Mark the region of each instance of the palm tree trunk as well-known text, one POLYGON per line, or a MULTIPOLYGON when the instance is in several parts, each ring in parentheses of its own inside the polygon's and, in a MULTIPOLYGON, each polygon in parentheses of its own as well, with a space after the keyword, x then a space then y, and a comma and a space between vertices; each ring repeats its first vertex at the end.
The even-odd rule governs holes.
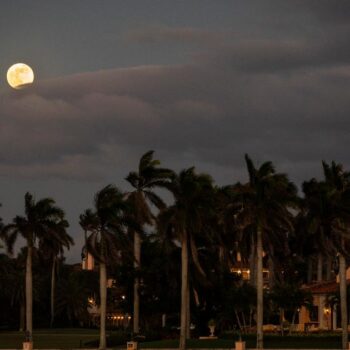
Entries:
POLYGON ((32 319, 32 307, 33 303, 32 282, 32 244, 31 240, 28 240, 27 245, 27 249, 26 270, 26 324, 26 330, 31 339, 32 339, 33 328, 32 319))
POLYGON ((105 350, 106 348, 106 314, 107 292, 107 284, 106 267, 105 263, 100 262, 100 340, 99 349, 101 350, 105 350))
MULTIPOLYGON (((139 293, 140 280, 138 275, 134 277, 134 302, 133 309, 134 307, 133 318, 133 331, 134 335, 139 333, 139 310, 140 306, 139 293)), ((134 264, 135 272, 138 274, 140 267, 141 251, 141 240, 140 235, 136 232, 134 232, 134 264)))
POLYGON ((262 237, 262 233, 260 228, 258 228, 257 233, 257 272, 256 270, 257 278, 257 283, 256 281, 257 289, 257 342, 256 349, 263 349, 263 268, 262 264, 263 256, 262 237))
POLYGON ((187 297, 188 275, 188 251, 187 238, 187 234, 186 229, 182 234, 181 241, 182 239, 181 246, 181 264, 182 268, 181 275, 181 316, 180 331, 180 335, 179 350, 186 350, 186 327, 187 321, 186 323, 187 315, 187 297))
POLYGON ((54 311, 55 303, 55 280, 56 260, 56 256, 53 257, 51 276, 51 291, 50 302, 51 300, 50 308, 51 314, 50 312, 51 317, 50 322, 50 327, 52 328, 53 326, 55 314, 55 309, 54 311))
POLYGON ((342 349, 347 349, 348 347, 348 335, 347 308, 347 296, 346 273, 346 264, 344 255, 341 252, 339 255, 339 271, 340 293, 341 315, 342 338, 342 349))

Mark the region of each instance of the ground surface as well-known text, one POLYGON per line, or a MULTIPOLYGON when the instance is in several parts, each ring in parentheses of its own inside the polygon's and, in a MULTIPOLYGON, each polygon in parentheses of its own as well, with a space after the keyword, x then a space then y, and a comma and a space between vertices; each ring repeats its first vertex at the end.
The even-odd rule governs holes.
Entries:
MULTIPOLYGON (((51 330, 35 330, 33 338, 36 349, 51 348, 60 348, 65 349, 82 347, 84 343, 98 338, 98 330, 82 329, 55 329, 51 330)), ((13 349, 21 349, 24 338, 24 332, 6 332, 0 331, 0 349, 10 348, 13 349)))
MULTIPOLYGON (((34 346, 36 349, 53 348, 69 349, 73 348, 88 347, 86 344, 92 341, 98 342, 98 330, 82 329, 56 329, 52 330, 35 330, 34 335, 34 346)), ((276 335, 265 335, 264 340, 265 348, 278 349, 341 349, 341 339, 339 334, 326 334, 324 335, 309 335, 287 336, 283 337, 276 335)), ((0 349, 21 349, 24 336, 24 332, 8 332, 0 331, 0 349)), ((234 339, 200 340, 196 339, 188 340, 188 348, 234 348, 234 339)), ((176 348, 179 343, 175 340, 161 340, 163 341, 145 342, 139 347, 144 349, 155 348, 176 348)), ((255 335, 245 336, 247 344, 247 348, 255 348, 255 335)), ((112 336, 117 333, 112 332, 112 336)))
MULTIPOLYGON (((286 336, 284 337, 272 335, 274 336, 265 335, 264 340, 264 348, 271 349, 341 349, 341 339, 339 335, 299 336, 286 336)), ((234 347, 234 339, 202 340, 192 339, 187 342, 188 348, 230 348, 234 347)), ((178 342, 174 340, 166 340, 162 341, 148 342, 141 344, 141 348, 174 348, 178 347, 178 342)), ((249 336, 245 338, 247 348, 255 348, 256 343, 255 336, 249 336)))

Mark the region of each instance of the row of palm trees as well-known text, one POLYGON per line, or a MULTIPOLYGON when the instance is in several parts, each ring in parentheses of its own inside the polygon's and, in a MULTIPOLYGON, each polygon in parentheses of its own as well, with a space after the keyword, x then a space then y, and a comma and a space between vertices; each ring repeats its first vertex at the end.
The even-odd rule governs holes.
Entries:
MULTIPOLYGON (((263 349, 263 254, 267 255, 272 268, 277 262, 277 255, 293 237, 300 240, 314 241, 314 251, 324 256, 339 256, 340 289, 343 338, 343 348, 347 348, 346 259, 349 255, 350 189, 350 175, 338 163, 323 163, 324 178, 321 182, 313 179, 303 184, 303 198, 298 197, 296 187, 288 178, 287 174, 278 173, 271 162, 266 162, 257 168, 249 157, 245 156, 248 173, 248 182, 221 187, 215 186, 212 178, 206 174, 198 174, 193 167, 177 173, 160 167, 160 162, 154 159, 152 150, 141 157, 137 170, 129 173, 126 178, 133 190, 124 193, 114 185, 108 185, 95 195, 94 208, 85 210, 80 217, 80 224, 85 233, 85 251, 93 255, 99 263, 100 283, 100 349, 106 349, 106 281, 109 268, 119 263, 128 255, 132 254, 135 272, 133 326, 134 335, 139 333, 139 299, 142 237, 153 228, 162 239, 172 241, 181 247, 181 285, 180 350, 185 349, 190 330, 190 292, 195 293, 190 273, 196 272, 204 281, 208 273, 205 268, 204 248, 216 251, 218 264, 232 264, 232 249, 244 260, 251 262, 257 293, 257 349, 263 349), (156 189, 165 189, 173 195, 172 203, 165 203, 156 189)), ((11 250, 19 232, 27 241, 26 292, 27 329, 32 335, 32 291, 31 260, 32 248, 36 242, 51 254, 52 268, 54 273, 56 257, 64 247, 69 248, 73 241, 66 231, 68 224, 61 209, 50 198, 35 202, 30 194, 25 195, 25 216, 14 218, 13 223, 3 227, 2 234, 11 250)), ((54 301, 51 303, 51 323, 54 319, 54 301)), ((54 299, 54 277, 52 277, 52 300, 54 299)), ((275 270, 276 278, 280 278, 277 267, 275 270)))
MULTIPOLYGON (((95 200, 95 214, 98 218, 95 225, 90 226, 91 234, 87 241, 88 250, 100 261, 101 285, 101 319, 105 318, 105 268, 108 257, 119 257, 111 251, 120 252, 126 234, 125 230, 133 235, 134 249, 134 264, 136 270, 140 268, 140 257, 141 237, 147 225, 155 225, 158 233, 163 237, 177 242, 181 247, 181 276, 180 349, 185 349, 190 327, 190 289, 189 262, 195 267, 197 272, 205 278, 206 274, 198 257, 198 243, 203 239, 218 248, 218 256, 221 260, 227 253, 227 242, 240 242, 240 253, 250 257, 256 267, 257 307, 257 349, 263 349, 263 253, 267 254, 273 264, 276 244, 285 244, 289 237, 296 234, 295 227, 296 220, 306 221, 303 228, 307 234, 316 236, 321 245, 328 248, 324 250, 319 247, 320 253, 329 256, 339 255, 340 266, 342 323, 343 333, 343 347, 346 348, 347 338, 346 300, 345 259, 347 255, 348 227, 350 208, 348 200, 350 187, 349 173, 344 172, 341 165, 323 163, 325 177, 323 181, 312 180, 303 184, 304 199, 298 197, 296 187, 285 174, 278 173, 271 162, 266 162, 257 168, 249 157, 245 157, 249 177, 247 182, 219 188, 215 186, 211 177, 206 174, 196 174, 194 167, 186 169, 177 174, 170 170, 159 167, 159 162, 153 159, 153 152, 147 152, 140 160, 138 171, 129 173, 127 179, 135 190, 123 194, 116 187, 108 186, 97 194, 95 200), (174 199, 170 205, 166 205, 154 191, 158 187, 170 191, 174 199), (149 207, 150 202, 159 210, 156 217, 149 207), (107 216, 100 216, 101 208, 107 216), (110 250, 108 255, 105 246, 110 250)), ((139 278, 136 274, 134 288, 134 332, 139 333, 139 278)), ((100 349, 105 348, 105 332, 102 326, 100 349)), ((82 220, 86 221, 90 211, 83 213, 82 220)))

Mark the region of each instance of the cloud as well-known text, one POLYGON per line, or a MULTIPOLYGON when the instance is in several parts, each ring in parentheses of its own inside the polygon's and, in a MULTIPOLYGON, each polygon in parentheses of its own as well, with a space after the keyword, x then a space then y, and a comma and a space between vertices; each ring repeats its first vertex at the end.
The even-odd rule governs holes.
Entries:
POLYGON ((226 41, 232 37, 232 32, 224 31, 212 31, 199 28, 189 27, 178 27, 156 26, 151 27, 147 26, 142 28, 134 29, 124 33, 124 39, 126 43, 151 44, 163 44, 172 43, 198 45, 207 47, 215 45, 216 46, 226 41))
POLYGON ((265 38, 239 40, 232 44, 226 46, 220 50, 201 52, 194 55, 197 59, 202 59, 220 66, 229 66, 239 71, 244 71, 250 73, 288 71, 298 69, 316 69, 320 67, 331 67, 337 65, 347 65, 350 61, 350 48, 348 44, 348 36, 350 33, 350 26, 349 30, 345 33, 332 32, 317 40, 311 39, 263 39, 265 38))
MULTIPOLYGON (((300 0, 287 0, 284 5, 282 4, 282 8, 284 11, 289 9, 290 10, 292 9, 300 11, 306 11, 310 14, 321 20, 322 22, 326 21, 334 24, 335 23, 348 22, 350 18, 350 5, 349 1, 345 0, 339 0, 335 2, 330 1, 326 0, 310 0, 306 1, 300 0)), ((278 0, 277 3, 281 4, 278 0)))
POLYGON ((199 164, 205 169, 228 174, 232 169, 244 169, 243 154, 247 152, 261 161, 268 159, 274 160, 293 173, 294 177, 301 180, 303 175, 295 164, 313 164, 308 167, 312 168, 323 159, 335 159, 345 162, 348 140, 350 101, 349 96, 350 66, 347 62, 349 53, 341 39, 335 42, 322 39, 311 43, 305 40, 257 39, 242 40, 194 57, 191 63, 179 65, 157 65, 89 72, 38 82, 28 89, 2 94, 2 108, 0 112, 0 174, 18 177, 53 177, 72 179, 105 181, 118 171, 121 178, 131 169, 143 152, 153 148, 162 157, 171 159, 169 166, 183 164, 183 167, 199 164))

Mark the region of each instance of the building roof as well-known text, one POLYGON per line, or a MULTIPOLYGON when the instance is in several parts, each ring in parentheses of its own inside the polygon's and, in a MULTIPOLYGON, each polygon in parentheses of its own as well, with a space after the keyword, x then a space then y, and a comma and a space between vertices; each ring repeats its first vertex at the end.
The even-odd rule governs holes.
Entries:
MULTIPOLYGON (((309 291, 313 294, 328 294, 337 292, 339 289, 339 283, 336 282, 336 280, 331 280, 333 281, 328 281, 316 282, 302 286, 302 289, 309 291)), ((350 280, 347 280, 348 285, 350 282, 350 280)))

